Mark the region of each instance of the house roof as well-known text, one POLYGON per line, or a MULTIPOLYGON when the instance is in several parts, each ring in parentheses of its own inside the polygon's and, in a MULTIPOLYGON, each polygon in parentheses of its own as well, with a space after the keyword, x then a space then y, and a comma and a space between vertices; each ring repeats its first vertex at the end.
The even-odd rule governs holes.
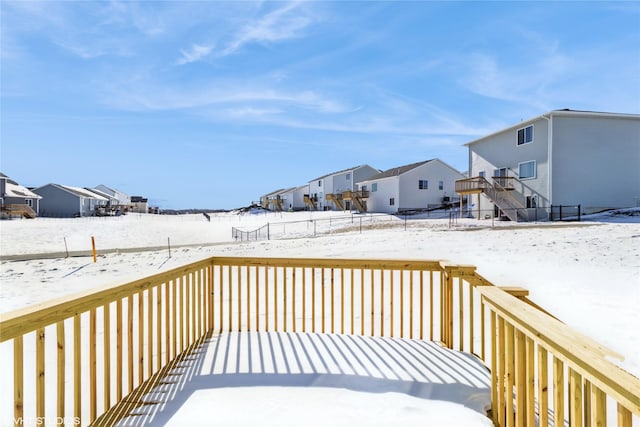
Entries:
POLYGON ((339 174, 358 169, 362 167, 368 166, 371 167, 368 165, 359 165, 357 166, 338 171, 334 172, 318 177, 314 179, 310 180, 310 182, 318 180, 323 179, 330 176, 339 174))
POLYGON ((541 119, 547 119, 553 116, 580 117, 600 117, 621 118, 640 119, 640 115, 638 114, 615 113, 578 110, 564 109, 554 110, 548 112, 505 128, 464 144, 466 146, 473 144, 507 131, 520 128, 541 119))
POLYGON ((84 198, 90 198, 99 200, 108 201, 109 199, 91 190, 84 188, 58 185, 77 195, 84 198))
POLYGON ((89 188, 85 187, 85 189, 97 194, 110 200, 112 199, 116 199, 115 196, 110 195, 106 193, 95 188, 89 188))
MULTIPOLYGON (((83 198, 89 198, 97 200, 105 201, 109 201, 109 199, 102 196, 94 192, 84 188, 68 186, 59 184, 50 183, 49 185, 57 188, 72 194, 78 197, 83 198)), ((35 190, 36 191, 41 188, 45 187, 47 185, 40 187, 35 190)))
POLYGON ((20 185, 15 181, 13 180, 9 177, 3 173, 0 172, 0 178, 6 178, 6 180, 7 182, 15 185, 20 185))
POLYGON ((292 192, 298 189, 300 187, 289 187, 291 188, 284 189, 279 192, 278 193, 278 194, 282 194, 290 192, 292 192))
POLYGON ((401 175, 409 171, 425 164, 432 161, 433 159, 428 160, 401 166, 392 168, 375 175, 362 182, 386 178, 401 175))
POLYGON ((42 197, 36 194, 24 187, 14 183, 13 181, 7 180, 5 191, 7 197, 25 198, 30 198, 41 199, 42 197))
POLYGON ((123 195, 127 197, 129 197, 126 193, 120 190, 116 189, 113 188, 103 184, 98 185, 93 188, 89 190, 93 191, 97 190, 101 191, 101 194, 108 194, 112 197, 116 197, 118 194, 123 195))
POLYGON ((273 191, 264 195, 263 197, 267 197, 275 195, 279 193, 280 193, 285 190, 284 188, 280 188, 280 189, 273 191))

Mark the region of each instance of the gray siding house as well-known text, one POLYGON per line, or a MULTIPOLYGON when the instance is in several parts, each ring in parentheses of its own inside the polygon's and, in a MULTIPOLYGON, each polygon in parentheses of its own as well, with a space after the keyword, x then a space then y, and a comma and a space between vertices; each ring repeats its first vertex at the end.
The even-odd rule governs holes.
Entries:
POLYGON ((517 221, 546 220, 553 206, 581 206, 582 213, 591 213, 609 209, 637 206, 640 200, 640 115, 566 110, 554 110, 465 144, 469 151, 469 178, 456 183, 456 191, 469 197, 474 206, 472 214, 483 217, 493 213, 517 221))
POLYGON ((85 188, 73 187, 50 183, 35 189, 32 191, 42 197, 40 204, 40 215, 47 217, 67 217, 94 216, 100 208, 104 208, 110 200, 85 188))

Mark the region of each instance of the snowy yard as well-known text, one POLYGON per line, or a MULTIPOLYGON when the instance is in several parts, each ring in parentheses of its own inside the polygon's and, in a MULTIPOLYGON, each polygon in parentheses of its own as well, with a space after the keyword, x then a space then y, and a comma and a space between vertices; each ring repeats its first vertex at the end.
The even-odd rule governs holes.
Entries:
MULTIPOLYGON (((132 215, 118 218, 48 219, 0 221, 0 256, 55 252, 54 257, 21 261, 2 261, 0 268, 0 311, 4 312, 94 287, 120 283, 212 256, 375 258, 446 260, 452 263, 476 265, 478 272, 496 285, 529 288, 531 299, 571 326, 626 357, 624 361, 614 361, 632 373, 640 376, 640 285, 640 216, 604 215, 579 223, 520 224, 462 219, 452 228, 446 219, 412 219, 403 224, 372 229, 346 226, 348 232, 320 234, 316 237, 249 242, 231 242, 231 227, 253 228, 292 221, 326 220, 333 212, 243 215, 215 214, 209 223, 202 215, 166 216, 132 215), (65 258, 65 251, 89 251, 93 235, 99 250, 116 249, 98 257, 96 264, 90 256, 65 258), (129 248, 152 248, 128 252, 129 248)), ((409 424, 432 413, 434 422, 440 414, 451 414, 450 405, 457 405, 460 423, 448 425, 484 425, 483 404, 463 406, 469 396, 449 399, 446 391, 436 402, 425 399, 423 382, 430 379, 412 356, 401 357, 410 364, 401 368, 385 357, 376 363, 357 355, 357 344, 397 349, 385 350, 385 354, 409 354, 419 346, 430 347, 428 343, 322 336, 307 337, 307 345, 274 347, 274 342, 293 342, 290 336, 277 334, 241 335, 214 337, 204 348, 203 363, 212 369, 205 375, 224 375, 226 369, 235 369, 232 381, 244 380, 222 389, 189 382, 190 400, 177 403, 161 416, 168 425, 179 425, 194 414, 194 407, 207 408, 207 402, 221 402, 212 413, 230 423, 240 415, 252 416, 242 399, 251 399, 256 413, 266 417, 287 416, 289 420, 300 420, 302 406, 316 418, 333 416, 331 424, 350 424, 350 416, 362 415, 357 408, 381 408, 369 425, 384 424, 399 417, 409 424), (310 352, 312 342, 341 343, 341 350, 321 355, 310 352), (271 353, 247 352, 248 344, 270 341, 271 353), (346 377, 354 379, 355 369, 363 369, 370 374, 347 386, 340 381, 346 377), (343 368, 336 359, 341 354, 356 357, 343 368), (268 382, 244 384, 246 372, 260 374, 251 380, 268 382), (212 356, 224 348, 224 363, 212 356), (406 381, 412 382, 414 393, 402 388, 406 381), (300 380, 311 387, 285 383, 300 380), (336 363, 336 373, 329 370, 329 363, 336 363), (328 406, 336 410, 329 414, 322 410, 328 406), (394 386, 386 375, 396 375, 394 386)), ((7 424, 6 409, 3 405, 1 425, 7 424)), ((439 388, 432 385, 427 388, 435 393, 439 388)), ((3 350, 2 360, 9 357, 3 350)))

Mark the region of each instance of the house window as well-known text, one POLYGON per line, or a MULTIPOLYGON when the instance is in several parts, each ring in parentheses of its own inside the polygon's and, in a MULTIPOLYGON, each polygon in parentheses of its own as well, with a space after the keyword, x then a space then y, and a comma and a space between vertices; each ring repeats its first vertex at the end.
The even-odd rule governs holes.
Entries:
POLYGON ((372 192, 376 192, 378 190, 378 186, 377 183, 373 183, 371 186, 371 190, 372 192))
POLYGON ((526 208, 536 208, 537 206, 536 196, 534 195, 532 196, 526 196, 526 208))
POLYGON ((444 188, 444 183, 443 181, 439 181, 438 184, 438 188, 439 190, 443 190, 444 188))
POLYGON ((351 180, 351 174, 347 174, 346 176, 346 180, 349 181, 351 180))
POLYGON ((486 175, 485 171, 479 171, 478 176, 484 178, 486 175))
POLYGON ((534 161, 529 161, 527 162, 519 163, 519 179, 524 179, 535 178, 536 176, 536 162, 534 161))
POLYGON ((322 186, 322 182, 320 179, 318 182, 318 186, 321 187, 322 186))
POLYGON ((524 128, 518 129, 517 134, 517 145, 522 145, 527 144, 533 142, 533 125, 531 125, 524 128))
POLYGON ((505 168, 494 169, 494 177, 507 177, 508 175, 508 170, 509 169, 505 168))
POLYGON ((367 191, 367 187, 366 185, 362 185, 360 189, 362 190, 360 191, 367 191))
POLYGON ((395 204, 395 198, 390 198, 389 200, 389 204, 390 206, 394 206, 395 204))
POLYGON ((419 189, 428 189, 428 180, 419 180, 419 189))
POLYGON ((33 206, 32 201, 31 199, 25 199, 25 204, 29 206, 30 207, 32 207, 33 206))

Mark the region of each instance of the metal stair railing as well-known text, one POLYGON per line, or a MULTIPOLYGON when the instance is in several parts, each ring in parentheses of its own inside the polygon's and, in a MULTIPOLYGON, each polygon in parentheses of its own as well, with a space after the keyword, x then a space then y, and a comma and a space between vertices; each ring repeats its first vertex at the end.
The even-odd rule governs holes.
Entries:
POLYGON ((494 177, 493 181, 494 181, 493 185, 489 183, 489 185, 494 189, 495 198, 491 197, 498 206, 511 220, 516 222, 521 221, 529 221, 528 213, 523 204, 511 194, 511 190, 500 184, 500 179, 506 177, 494 177))

